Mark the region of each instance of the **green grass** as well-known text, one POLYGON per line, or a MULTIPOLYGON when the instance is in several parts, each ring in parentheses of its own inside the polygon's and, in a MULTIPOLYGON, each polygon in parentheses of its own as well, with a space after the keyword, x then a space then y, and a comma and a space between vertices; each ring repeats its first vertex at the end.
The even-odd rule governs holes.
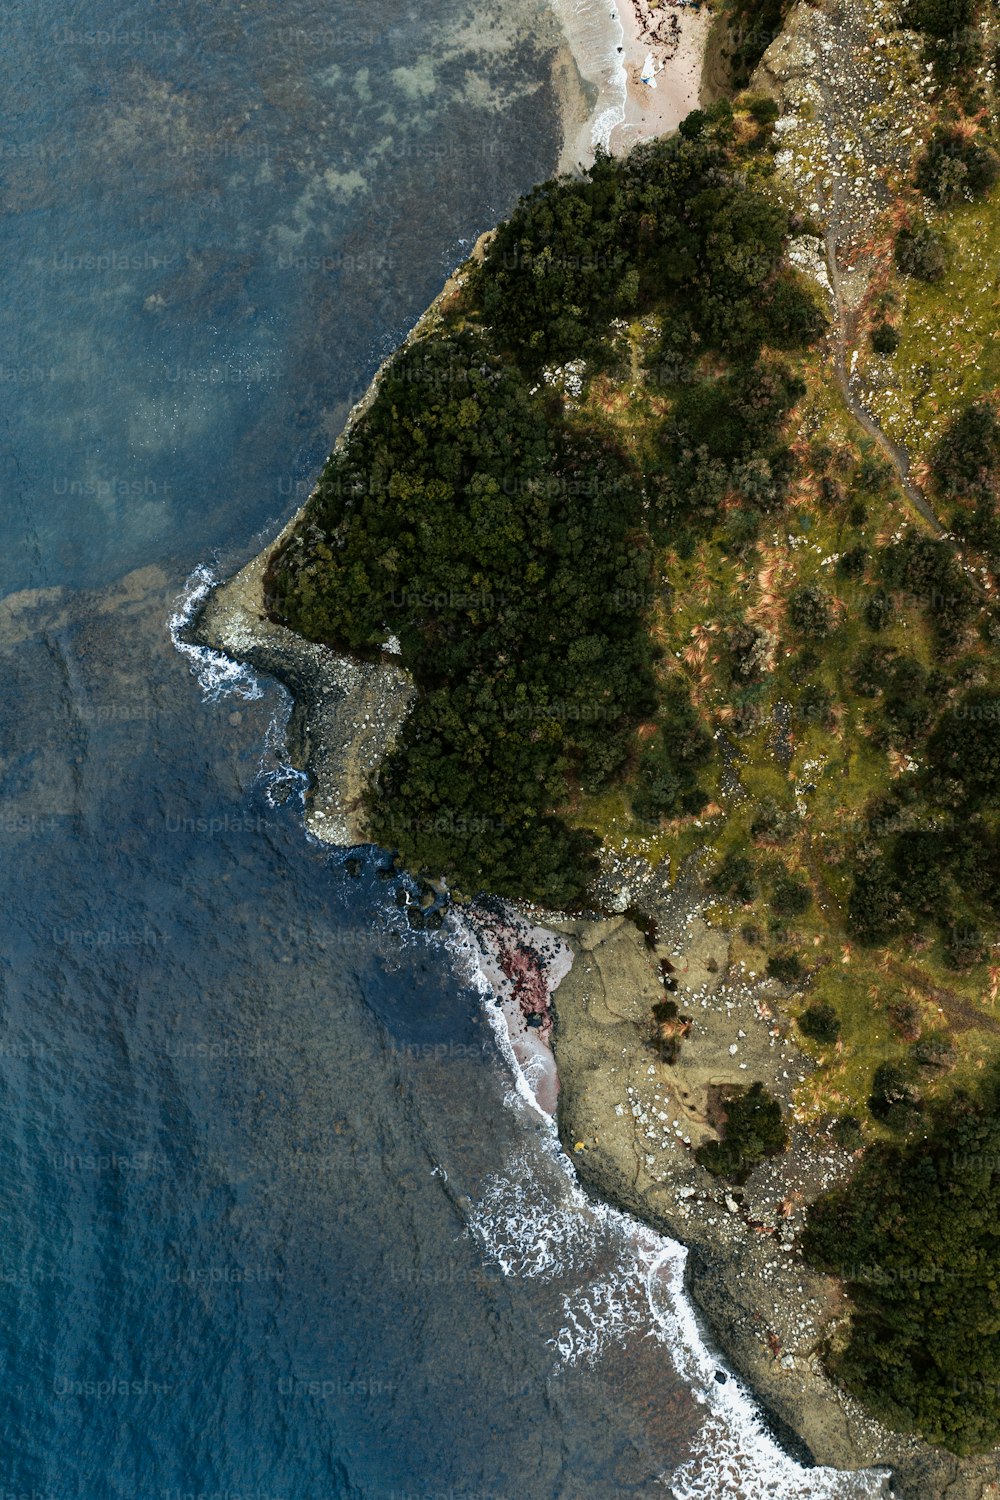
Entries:
POLYGON ((947 273, 940 283, 931 286, 912 278, 894 276, 887 289, 899 300, 892 316, 900 332, 900 346, 893 356, 874 356, 866 346, 859 364, 862 374, 885 387, 871 396, 870 406, 888 434, 915 458, 927 458, 949 419, 976 397, 1000 388, 1000 190, 987 200, 966 204, 934 216, 934 224, 945 233, 949 248, 947 273))
MULTIPOLYGON (((873 745, 866 723, 879 702, 851 691, 852 668, 861 650, 877 640, 931 667, 936 662, 932 629, 917 607, 907 608, 876 636, 865 622, 864 607, 876 584, 871 567, 861 580, 837 573, 834 556, 863 541, 872 551, 904 523, 919 523, 895 481, 864 495, 868 514, 860 525, 849 518, 859 488, 844 481, 842 502, 830 505, 820 494, 811 454, 824 447, 842 470, 859 463, 871 444, 852 422, 825 359, 815 354, 799 363, 809 388, 792 421, 801 470, 785 510, 766 521, 756 552, 744 560, 725 552, 721 534, 704 539, 687 559, 667 551, 657 561, 669 607, 654 611, 654 630, 664 650, 662 676, 681 672, 707 725, 726 723, 734 692, 725 644, 728 630, 747 614, 768 624, 778 642, 772 670, 757 692, 765 722, 751 733, 734 737, 744 797, 727 800, 721 790, 721 760, 717 757, 700 778, 715 812, 653 828, 632 817, 627 784, 601 796, 578 798, 569 815, 572 822, 592 828, 610 848, 658 862, 669 855, 674 876, 689 856, 701 852, 709 870, 729 852, 750 853, 762 871, 777 859, 808 881, 815 897, 809 912, 791 919, 774 918, 766 877, 759 898, 745 908, 718 901, 706 913, 708 921, 733 933, 733 960, 760 975, 771 953, 791 949, 807 970, 803 983, 782 1005, 794 1019, 810 1003, 830 1003, 841 1017, 840 1043, 824 1047, 796 1033, 796 1040, 820 1065, 796 1091, 796 1112, 803 1119, 855 1113, 871 1139, 887 1134, 866 1110, 874 1071, 882 1061, 907 1061, 912 1047, 893 1030, 887 1009, 894 1000, 917 998, 925 1032, 950 1031, 951 1021, 925 995, 936 987, 990 1017, 988 965, 960 975, 948 969, 939 937, 916 955, 909 940, 869 951, 850 941, 844 923, 853 880, 852 832, 871 798, 889 787, 904 761, 873 745), (803 644, 786 622, 784 603, 793 586, 820 583, 835 599, 836 628, 818 648, 820 663, 808 679, 831 692, 836 723, 797 722, 788 767, 777 762, 770 748, 775 705, 799 696, 791 667, 803 644), (754 842, 749 826, 763 801, 804 812, 790 837, 777 848, 754 842), (774 603, 767 607, 760 582, 772 570, 774 603), (796 798, 796 788, 808 780, 816 790, 796 798), (910 970, 921 975, 922 989, 908 982, 910 970), (742 930, 759 930, 760 940, 747 940, 742 930)), ((629 396, 601 406, 604 421, 624 434, 635 452, 641 454, 663 412, 642 385, 641 357, 650 333, 637 325, 627 330, 632 378, 629 396)), ((927 1101, 973 1082, 987 1061, 1000 1057, 1000 1036, 966 1023, 955 1035, 960 1058, 952 1072, 917 1075, 927 1101)))

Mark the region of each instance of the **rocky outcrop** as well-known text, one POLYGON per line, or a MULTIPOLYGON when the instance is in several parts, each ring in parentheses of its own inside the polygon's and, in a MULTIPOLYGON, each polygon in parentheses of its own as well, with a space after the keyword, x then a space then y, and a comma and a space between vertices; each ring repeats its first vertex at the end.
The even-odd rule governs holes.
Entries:
POLYGON ((843 1470, 892 1465, 899 1495, 911 1500, 988 1500, 995 1495, 996 1458, 964 1462, 883 1428, 825 1375, 821 1353, 848 1312, 840 1286, 806 1266, 796 1245, 809 1202, 853 1170, 851 1154, 795 1120, 792 1094, 814 1065, 798 1047, 781 1007, 787 992, 775 982, 730 965, 728 937, 705 923, 696 880, 681 877, 671 889, 665 870, 651 871, 637 861, 620 863, 603 877, 606 899, 624 894, 649 923, 647 936, 625 915, 549 923, 569 939, 574 965, 555 991, 553 1039, 560 1084, 558 1119, 561 1140, 590 1190, 689 1246, 688 1289, 709 1322, 724 1356, 755 1391, 787 1445, 798 1457, 843 1470), (720 1089, 759 1080, 786 1106, 791 1141, 784 1155, 758 1167, 741 1189, 715 1179, 694 1160, 698 1144, 712 1138, 720 1089), (668 994, 693 1024, 674 1064, 661 1060, 651 1008, 668 994))
POLYGON ((270 560, 286 533, 210 596, 195 629, 200 643, 281 680, 295 698, 287 735, 292 763, 310 773, 305 818, 311 834, 332 844, 350 846, 370 842, 361 803, 367 781, 391 748, 417 692, 407 671, 389 661, 363 662, 306 641, 292 631, 270 620, 265 611, 263 581, 270 560))
MULTIPOLYGON (((361 845, 371 841, 361 804, 367 782, 390 751, 417 693, 411 677, 387 652, 380 661, 364 662, 308 641, 268 617, 263 585, 270 562, 301 520, 305 506, 287 524, 280 535, 230 579, 213 590, 191 626, 191 635, 198 643, 278 679, 290 690, 295 702, 288 728, 288 748, 292 763, 309 774, 305 819, 311 834, 338 847, 361 845)), ((362 400, 352 410, 334 451, 343 445, 376 398, 384 373, 403 349, 438 330, 442 312, 462 284, 463 270, 454 274, 402 344, 381 366, 362 400)), ((480 259, 491 236, 485 233, 474 247, 471 259, 480 259)))

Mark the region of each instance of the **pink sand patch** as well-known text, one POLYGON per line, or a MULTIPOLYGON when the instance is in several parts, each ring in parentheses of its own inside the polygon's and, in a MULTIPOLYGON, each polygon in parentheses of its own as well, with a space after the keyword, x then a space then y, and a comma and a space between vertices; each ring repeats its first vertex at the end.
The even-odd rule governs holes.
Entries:
POLYGON ((493 994, 492 1004, 497 1005, 507 1028, 512 1050, 539 1107, 551 1116, 555 1111, 558 1092, 558 1078, 550 1040, 552 1024, 551 995, 572 965, 572 951, 563 938, 541 926, 537 926, 507 903, 497 901, 485 906, 472 906, 463 912, 465 924, 475 941, 478 967, 493 994))

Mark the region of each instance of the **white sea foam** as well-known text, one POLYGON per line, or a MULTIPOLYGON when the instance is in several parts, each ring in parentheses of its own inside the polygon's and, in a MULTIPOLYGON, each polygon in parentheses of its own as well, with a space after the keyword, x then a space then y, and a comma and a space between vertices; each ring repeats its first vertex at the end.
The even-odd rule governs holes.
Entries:
POLYGON ((624 123, 627 92, 627 77, 620 49, 624 43, 624 30, 615 0, 550 0, 582 78, 597 90, 597 98, 589 123, 591 150, 598 145, 608 149, 614 129, 624 123))
POLYGON ((292 707, 291 695, 281 688, 285 700, 271 717, 263 740, 255 786, 260 788, 268 806, 273 808, 286 801, 290 795, 297 794, 303 806, 305 794, 309 784, 309 775, 295 767, 284 757, 287 750, 287 726, 292 707))
POLYGON ((187 659, 190 668, 200 684, 205 701, 215 702, 230 695, 246 700, 260 699, 263 694, 262 684, 253 669, 209 648, 191 643, 183 638, 183 633, 198 609, 218 580, 217 576, 207 564, 201 564, 191 573, 168 621, 168 626, 175 649, 187 659))
POLYGON ((687 1249, 610 1206, 593 1202, 583 1191, 550 1117, 538 1106, 514 1053, 490 986, 476 966, 476 943, 455 923, 448 944, 464 976, 478 987, 502 1056, 515 1082, 507 1101, 515 1108, 527 1106, 546 1128, 504 1170, 490 1178, 470 1215, 469 1228, 487 1259, 507 1275, 570 1283, 562 1299, 562 1324, 550 1339, 560 1365, 594 1364, 608 1348, 636 1338, 657 1339, 707 1415, 697 1440, 698 1453, 663 1479, 665 1492, 677 1500, 870 1500, 888 1494, 886 1470, 844 1473, 830 1468, 805 1468, 788 1455, 773 1438, 751 1393, 719 1360, 706 1344, 683 1284, 687 1249), (724 1384, 715 1379, 720 1369, 727 1375, 724 1384))

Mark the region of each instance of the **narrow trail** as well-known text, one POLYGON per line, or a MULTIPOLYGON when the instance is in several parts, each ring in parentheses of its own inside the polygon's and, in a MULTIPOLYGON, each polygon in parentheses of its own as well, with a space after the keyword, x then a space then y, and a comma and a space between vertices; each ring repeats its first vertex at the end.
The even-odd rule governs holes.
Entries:
POLYGON ((853 341, 857 316, 849 312, 844 294, 837 257, 837 237, 834 229, 828 226, 824 238, 826 262, 836 307, 834 334, 834 370, 846 403, 852 414, 864 429, 880 446, 896 472, 905 494, 919 514, 941 535, 945 533, 944 527, 923 494, 910 477, 909 459, 904 450, 889 438, 880 425, 853 392, 847 358, 847 348, 853 341))
MULTIPOLYGON (((940 535, 946 530, 924 495, 911 479, 909 459, 905 451, 886 434, 877 420, 860 401, 853 390, 848 359, 848 348, 856 345, 857 313, 851 311, 844 289, 837 255, 841 229, 851 221, 851 213, 845 208, 842 178, 835 173, 833 188, 825 203, 827 225, 824 235, 825 259, 836 312, 833 334, 835 374, 849 410, 862 427, 879 445, 897 474, 901 487, 914 508, 940 535)), ((839 107, 825 80, 819 80, 819 87, 828 121, 837 120, 839 107)), ((871 156, 877 159, 881 154, 880 148, 862 128, 861 118, 854 119, 855 128, 861 129, 871 156)), ((840 155, 831 136, 829 156, 834 162, 840 155)))

